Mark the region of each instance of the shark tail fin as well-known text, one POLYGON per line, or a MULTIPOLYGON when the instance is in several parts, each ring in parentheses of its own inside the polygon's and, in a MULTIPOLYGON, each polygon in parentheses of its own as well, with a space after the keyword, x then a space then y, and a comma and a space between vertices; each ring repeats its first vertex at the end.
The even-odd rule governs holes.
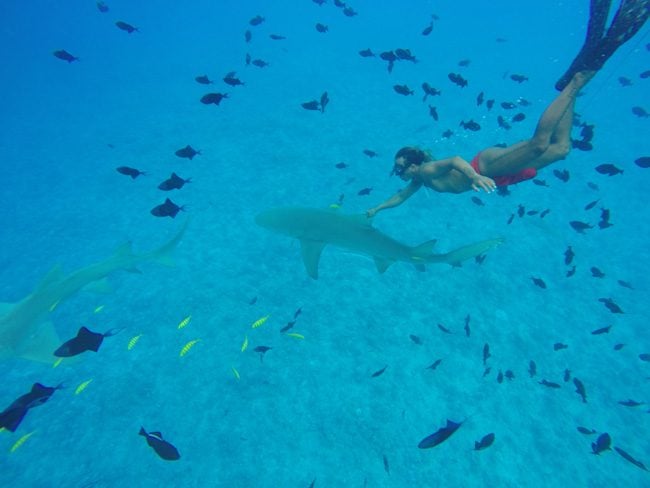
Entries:
POLYGON ((151 253, 151 259, 152 259, 159 264, 170 267, 176 266, 172 254, 173 252, 182 239, 190 221, 189 217, 183 225, 177 234, 169 241, 158 249, 151 253))

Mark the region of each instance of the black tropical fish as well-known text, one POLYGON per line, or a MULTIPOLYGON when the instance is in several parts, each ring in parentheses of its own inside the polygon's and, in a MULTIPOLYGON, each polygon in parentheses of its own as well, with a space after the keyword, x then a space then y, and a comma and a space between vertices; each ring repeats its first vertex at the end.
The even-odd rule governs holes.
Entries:
POLYGON ((85 327, 81 327, 75 337, 63 343, 54 353, 55 356, 60 357, 70 357, 78 355, 86 351, 91 351, 98 352, 99 349, 105 337, 110 337, 120 332, 124 328, 118 328, 112 329, 104 333, 96 333, 91 331, 85 327))
POLYGON ((150 212, 153 215, 157 217, 168 217, 175 218, 179 211, 184 211, 186 207, 177 205, 168 198, 167 198, 164 203, 157 206, 153 208, 150 212))
POLYGON ((79 60, 79 58, 74 56, 65 50, 57 50, 53 52, 53 54, 56 58, 66 61, 69 63, 79 60))
POLYGON ((165 460, 179 460, 180 455, 176 447, 164 439, 160 432, 153 432, 147 433, 142 426, 138 434, 145 437, 148 445, 155 451, 158 456, 165 460))
POLYGON ((158 188, 164 191, 168 191, 176 189, 180 189, 187 183, 191 183, 191 178, 186 179, 180 178, 174 171, 169 178, 161 183, 158 188))
POLYGON ((129 176, 133 179, 137 178, 140 175, 145 175, 146 173, 135 168, 124 166, 123 166, 116 168, 117 169, 115 170, 121 174, 129 176))
POLYGON ((129 34, 135 32, 133 31, 138 31, 139 33, 139 29, 125 22, 121 21, 117 21, 115 24, 119 29, 125 31, 129 34))
POLYGON ((27 413, 29 409, 46 403, 56 390, 63 388, 62 384, 56 387, 49 387, 45 386, 40 383, 34 383, 32 387, 31 391, 19 397, 7 407, 4 411, 0 412, 0 428, 3 428, 11 432, 15 432, 27 413))
POLYGON ((446 440, 458 430, 462 424, 462 422, 458 423, 452 421, 448 419, 446 426, 441 428, 432 434, 422 439, 418 445, 418 447, 422 449, 426 449, 434 447, 440 444, 446 440))

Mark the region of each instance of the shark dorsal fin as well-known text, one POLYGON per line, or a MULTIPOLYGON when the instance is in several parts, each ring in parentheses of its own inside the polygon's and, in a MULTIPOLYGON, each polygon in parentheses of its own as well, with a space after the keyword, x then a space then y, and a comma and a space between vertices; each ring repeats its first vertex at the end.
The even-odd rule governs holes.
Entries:
POLYGON ((35 294, 43 290, 54 283, 61 280, 63 276, 61 265, 57 264, 44 276, 39 284, 36 289, 34 293, 35 294))
POLYGON ((322 251, 325 246, 325 243, 314 241, 304 240, 300 240, 302 258, 307 272, 310 277, 314 279, 318 279, 318 267, 320 258, 322 251))
POLYGON ((431 255, 436 244, 438 240, 434 239, 433 240, 427 241, 413 248, 412 253, 413 257, 422 257, 431 255))
POLYGON ((133 256, 132 248, 132 244, 131 241, 129 241, 119 246, 114 253, 114 257, 122 258, 126 257, 130 257, 133 256))

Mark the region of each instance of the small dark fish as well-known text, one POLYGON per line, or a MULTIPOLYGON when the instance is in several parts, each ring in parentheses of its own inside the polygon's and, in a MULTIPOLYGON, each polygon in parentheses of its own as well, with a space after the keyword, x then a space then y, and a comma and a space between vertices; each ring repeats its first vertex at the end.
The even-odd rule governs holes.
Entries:
POLYGON ((265 21, 265 19, 264 17, 260 15, 257 15, 249 20, 249 24, 252 26, 256 26, 259 25, 265 21))
POLYGON ((245 58, 245 65, 247 66, 251 64, 251 57, 249 53, 246 53, 245 58))
POLYGON ((528 81, 528 77, 525 76, 520 74, 512 74, 511 76, 510 74, 510 79, 520 84, 526 81, 528 81))
POLYGON ((622 449, 618 447, 614 447, 614 450, 625 459, 636 466, 645 471, 649 471, 648 470, 644 465, 643 463, 634 458, 628 453, 622 449))
POLYGON ((436 121, 440 120, 439 119, 439 118, 436 107, 429 105, 429 115, 436 121))
POLYGON ((209 84, 213 84, 213 81, 210 80, 207 75, 203 75, 195 77, 195 80, 197 83, 206 85, 209 84))
POLYGON ((269 66, 269 63, 262 59, 255 59, 251 61, 251 65, 252 64, 257 67, 262 68, 269 66))
POLYGON ((79 58, 74 56, 65 50, 57 50, 53 52, 53 54, 56 58, 66 61, 69 63, 79 60, 79 58))
POLYGON ((610 223, 610 211, 609 209, 601 208, 601 212, 600 219, 598 225, 600 229, 604 229, 612 226, 613 224, 610 223))
POLYGON ((598 166, 595 168, 598 173, 610 176, 613 176, 619 174, 623 174, 624 171, 613 164, 607 163, 606 164, 602 164, 598 166))
POLYGON ((97 1, 96 4, 97 7, 100 12, 105 13, 109 11, 109 7, 102 1, 97 1))
POLYGON ((550 209, 547 209, 543 210, 540 214, 540 218, 543 219, 549 212, 550 214, 550 209))
POLYGON ((570 265, 572 262, 575 256, 571 246, 568 246, 564 254, 564 261, 565 265, 570 265))
POLYGON ((569 369, 565 369, 563 377, 564 382, 566 382, 570 381, 571 377, 571 372, 569 369))
POLYGON ((508 226, 509 225, 513 222, 515 215, 513 212, 509 218, 507 222, 508 226))
POLYGON ((300 307, 294 311, 294 313, 293 318, 295 319, 302 314, 302 308, 300 307))
POLYGON ((252 38, 252 34, 250 30, 246 30, 245 33, 244 38, 245 36, 245 42, 248 43, 250 42, 252 38))
POLYGON ((164 191, 170 191, 176 189, 180 189, 187 183, 191 183, 191 178, 186 179, 180 178, 177 174, 173 172, 169 178, 161 183, 158 188, 164 191))
POLYGON ((325 33, 329 31, 328 26, 321 23, 316 23, 315 25, 315 29, 319 32, 321 33, 325 33))
POLYGON ((349 166, 344 162, 340 162, 335 165, 335 167, 338 169, 344 169, 349 166))
POLYGON ((364 50, 359 51, 359 55, 362 57, 373 57, 377 56, 372 52, 373 51, 369 48, 364 50))
POLYGON ((485 206, 485 204, 480 198, 476 196, 472 196, 471 199, 472 202, 478 206, 485 206))
POLYGON ((150 212, 153 215, 157 217, 168 217, 175 218, 179 211, 183 211, 185 210, 184 206, 178 206, 168 198, 167 198, 164 203, 157 206, 153 208, 150 212))
POLYGON ((593 150, 593 146, 590 142, 583 140, 577 140, 571 139, 571 144, 573 149, 574 148, 583 151, 589 151, 593 150))
POLYGON ((515 376, 512 370, 506 370, 506 371, 504 374, 505 377, 510 381, 514 380, 515 376))
POLYGON ((458 66, 462 67, 466 67, 470 65, 471 64, 471 60, 469 59, 464 59, 458 62, 458 66))
POLYGON ((585 435, 592 435, 596 433, 597 431, 593 429, 589 429, 585 427, 579 426, 578 425, 577 429, 579 432, 585 435))
POLYGON ((640 157, 638 158, 634 161, 636 165, 642 168, 650 168, 650 157, 648 156, 643 156, 645 157, 640 157))
POLYGON ((482 105, 482 104, 484 100, 484 92, 480 92, 478 96, 477 95, 476 104, 478 106, 482 105))
POLYGON ((501 105, 501 107, 507 110, 513 109, 517 107, 517 106, 515 103, 511 102, 503 102, 499 105, 501 105))
POLYGON ((591 444, 593 453, 594 454, 598 455, 606 450, 610 450, 611 442, 611 436, 607 433, 602 433, 598 438, 596 442, 591 444))
POLYGON ((293 328, 296 322, 295 320, 289 322, 279 331, 282 333, 284 333, 293 328))
POLYGON ((453 83, 463 88, 468 85, 468 81, 459 74, 453 73, 449 73, 448 76, 449 80, 453 83))
POLYGON ((258 353, 260 354, 260 362, 263 362, 263 360, 265 353, 272 349, 272 347, 266 346, 256 346, 253 350, 258 353))
POLYGON ((447 138, 447 139, 451 137, 454 133, 452 130, 448 129, 447 130, 443 132, 442 136, 444 137, 442 138, 447 138))
POLYGON ((483 349, 483 363, 485 366, 487 359, 489 359, 491 357, 489 345, 488 343, 485 343, 483 349))
POLYGON ((343 13, 345 16, 352 17, 358 15, 358 14, 352 7, 346 6, 347 7, 343 8, 343 13))
POLYGON ((448 334, 452 334, 452 333, 449 329, 442 325, 443 324, 438 323, 437 326, 442 332, 448 334))
POLYGON ((118 28, 129 33, 129 34, 135 32, 133 31, 138 31, 139 33, 139 29, 125 22, 121 21, 117 21, 115 24, 118 28))
POLYGON ((599 199, 597 199, 587 204, 584 208, 584 210, 589 210, 593 208, 599 201, 599 199))
POLYGON ((327 91, 326 91, 321 94, 320 101, 321 112, 324 113, 325 109, 329 102, 329 99, 327 91))
POLYGON ((520 106, 530 106, 531 104, 531 102, 526 99, 522 98, 518 98, 517 100, 517 104, 520 106))
POLYGON ((553 169, 553 174, 559 179, 564 182, 568 182, 570 177, 570 174, 568 170, 564 170, 560 171, 561 170, 553 169))
POLYGON ((407 96, 408 95, 413 95, 414 91, 410 89, 407 85, 397 85, 397 84, 393 86, 394 91, 399 94, 407 96))
POLYGON ((421 35, 426 36, 427 36, 432 33, 433 27, 433 22, 432 22, 426 27, 425 27, 421 33, 421 35))
POLYGON ((54 356, 59 357, 70 357, 78 355, 86 351, 91 351, 98 352, 99 349, 105 337, 110 337, 120 332, 123 328, 112 329, 104 333, 96 333, 91 331, 85 327, 81 327, 75 337, 65 342, 58 348, 54 352, 54 356))
POLYGON ((520 122, 524 120, 525 120, 526 117, 524 113, 518 113, 511 118, 512 122, 520 122))
POLYGON ((273 40, 285 40, 286 38, 285 36, 281 35, 274 34, 270 34, 269 37, 273 40))
POLYGON ((638 117, 643 118, 645 118, 650 117, 650 114, 643 108, 638 106, 634 106, 633 108, 632 106, 632 113, 638 117))
POLYGON ((309 110, 316 111, 320 111, 320 104, 317 100, 313 100, 311 101, 302 103, 301 105, 304 109, 309 110))
POLYGON ((645 79, 650 78, 650 70, 645 70, 647 71, 641 72, 639 76, 641 79, 645 79))
POLYGON ((599 335, 609 333, 609 332, 612 327, 612 325, 608 325, 610 326, 603 327, 592 331, 591 334, 594 335, 599 335))
POLYGON ((425 449, 434 447, 440 444, 449 438, 455 432, 459 429, 463 422, 458 423, 448 420, 446 426, 441 428, 432 434, 422 439, 418 445, 419 449, 425 449))
POLYGON ((505 118, 500 115, 497 118, 497 120, 498 126, 504 129, 509 130, 511 129, 511 125, 505 120, 505 118))
POLYGON ((259 297, 255 296, 249 300, 248 304, 250 305, 254 305, 257 301, 258 298, 259 297))
POLYGON ((19 397, 14 401, 4 410, 0 414, 0 428, 3 428, 14 433, 26 415, 29 409, 39 406, 47 402, 56 390, 64 388, 61 384, 56 387, 47 387, 40 383, 33 383, 31 391, 19 397))
POLYGON ((577 232, 581 234, 584 234, 585 230, 593 228, 593 226, 587 223, 579 221, 570 221, 569 223, 572 228, 577 232))
POLYGON ((202 154, 200 150, 196 150, 189 145, 187 145, 187 146, 176 151, 175 154, 178 157, 182 158, 186 158, 192 160, 194 156, 202 154))
POLYGON ((116 168, 116 171, 124 175, 130 176, 132 179, 136 179, 139 175, 146 175, 146 173, 135 168, 125 166, 121 166, 121 167, 116 168))
POLYGON ((491 367, 486 367, 484 370, 482 377, 485 377, 489 375, 491 371, 491 367))
POLYGON ((475 441, 475 445, 474 450, 481 450, 486 448, 492 445, 495 439, 495 435, 494 433, 490 433, 486 435, 479 441, 475 441))
POLYGON ((371 158, 377 157, 379 155, 375 151, 367 149, 365 149, 361 152, 367 156, 371 158))
POLYGON ((413 63, 418 62, 415 56, 411 53, 410 49, 407 49, 399 48, 395 50, 395 55, 397 56, 398 60, 405 60, 415 62, 413 63))
POLYGON ((442 360, 443 359, 438 359, 435 361, 429 366, 425 369, 430 369, 434 370, 441 364, 442 360))
POLYGON ((605 275, 599 268, 595 267, 591 267, 590 270, 592 274, 592 277, 601 278, 605 277, 605 275))
POLYGON ((625 345, 626 344, 621 343, 617 343, 617 344, 613 346, 613 349, 617 351, 621 350, 625 345))
POLYGON ((245 85, 245 83, 235 76, 237 72, 234 71, 227 73, 223 79, 223 81, 227 84, 231 86, 245 85))
POLYGON ((420 337, 416 336, 417 335, 410 334, 409 337, 412 341, 413 342, 418 345, 422 345, 423 343, 420 337))
POLYGON ((532 359, 529 363, 529 366, 528 371, 531 378, 535 376, 537 371, 537 367, 535 362, 532 359))
POLYGON ((650 353, 642 353, 638 355, 639 359, 645 362, 650 362, 650 353))
POLYGON ((561 388, 561 385, 558 384, 553 382, 550 382, 544 379, 543 379, 537 383, 547 387, 556 389, 561 388))
POLYGON ((487 255, 483 254, 481 255, 475 256, 475 262, 479 265, 481 265, 485 260, 487 255))
POLYGON ((598 301, 604 304, 610 311, 611 312, 615 314, 622 314, 624 313, 620 307, 610 298, 599 298, 598 301))
POLYGON ((470 321, 470 316, 469 314, 465 317, 464 330, 466 334, 466 337, 470 337, 470 329, 469 325, 470 321))
POLYGON ((478 123, 472 120, 470 120, 467 122, 462 121, 459 125, 463 127, 464 129, 472 131, 478 131, 482 128, 481 127, 478 123))
POLYGON ((558 351, 563 349, 567 349, 568 347, 568 345, 561 343, 557 342, 559 343, 554 343, 553 349, 555 350, 553 351, 558 351))
POLYGON ((618 77, 618 80, 621 86, 625 87, 630 86, 633 84, 631 80, 629 78, 621 76, 622 77, 618 77))
POLYGON ((549 187, 549 186, 546 181, 541 179, 536 178, 531 181, 535 184, 535 185, 545 187, 549 187))
POLYGON ((504 376, 503 377, 503 372, 499 369, 497 376, 497 382, 500 384, 502 384, 504 376))
POLYGON ((205 95, 200 99, 201 103, 206 104, 212 104, 219 105, 222 100, 229 97, 227 93, 209 93, 205 95))
POLYGON ((587 403, 587 399, 586 390, 582 381, 577 378, 573 378, 573 382, 576 388, 576 392, 582 399, 583 403, 587 403))
POLYGON ((535 277, 531 277, 531 279, 535 285, 543 289, 546 289, 547 287, 547 286, 543 279, 535 277))
POLYGON ((381 369, 372 373, 371 377, 377 377, 383 374, 387 368, 387 366, 386 366, 381 369))
POLYGON ((361 196, 368 195, 369 195, 373 188, 371 187, 367 187, 358 191, 357 195, 361 196))
POLYGON ((490 99, 486 101, 486 106, 489 112, 493 107, 495 102, 495 100, 494 99, 490 99))
POLYGON ((518 205, 517 214, 520 218, 524 216, 525 214, 525 207, 522 205, 520 204, 518 205))
POLYGON ((177 460, 180 458, 179 450, 170 443, 165 440, 160 432, 153 432, 147 433, 142 426, 138 434, 145 437, 148 445, 153 448, 157 455, 163 459, 168 461, 177 460))
POLYGON ((634 400, 630 399, 627 400, 617 402, 621 405, 629 407, 635 407, 640 406, 644 404, 643 402, 638 402, 634 400))
POLYGON ((396 54, 392 50, 390 51, 385 51, 381 53, 380 54, 380 58, 385 61, 392 62, 396 61, 398 59, 396 54))
POLYGON ((617 283, 621 286, 630 289, 634 289, 630 283, 622 280, 617 280, 617 283))

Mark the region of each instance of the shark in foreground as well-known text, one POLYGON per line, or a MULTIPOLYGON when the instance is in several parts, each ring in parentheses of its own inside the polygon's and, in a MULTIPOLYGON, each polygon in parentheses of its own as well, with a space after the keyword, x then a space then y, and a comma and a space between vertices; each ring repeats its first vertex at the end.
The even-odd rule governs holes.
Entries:
POLYGON ((173 266, 172 253, 182 238, 188 223, 187 220, 180 231, 168 242, 157 249, 140 255, 133 254, 130 242, 120 246, 113 255, 107 259, 65 275, 59 265, 51 269, 32 293, 16 303, 0 303, 0 358, 17 357, 40 362, 52 363, 57 359, 54 355, 55 350, 61 345, 61 341, 48 317, 51 311, 61 303, 83 289, 94 291, 107 291, 108 284, 106 278, 115 271, 122 270, 139 273, 137 266, 142 263, 151 261, 168 266, 173 266))
POLYGON ((446 263, 452 265, 458 265, 463 261, 482 254, 502 243, 502 238, 491 239, 464 246, 444 254, 434 254, 433 249, 436 241, 432 240, 414 247, 403 244, 374 228, 371 224, 371 220, 364 215, 347 215, 333 209, 320 209, 290 207, 271 209, 258 214, 255 219, 257 224, 275 232, 295 238, 300 241, 303 261, 308 275, 314 279, 318 279, 318 266, 321 253, 326 245, 331 245, 371 257, 375 262, 378 271, 382 273, 392 264, 397 261, 411 263, 422 271, 427 263, 446 263))

